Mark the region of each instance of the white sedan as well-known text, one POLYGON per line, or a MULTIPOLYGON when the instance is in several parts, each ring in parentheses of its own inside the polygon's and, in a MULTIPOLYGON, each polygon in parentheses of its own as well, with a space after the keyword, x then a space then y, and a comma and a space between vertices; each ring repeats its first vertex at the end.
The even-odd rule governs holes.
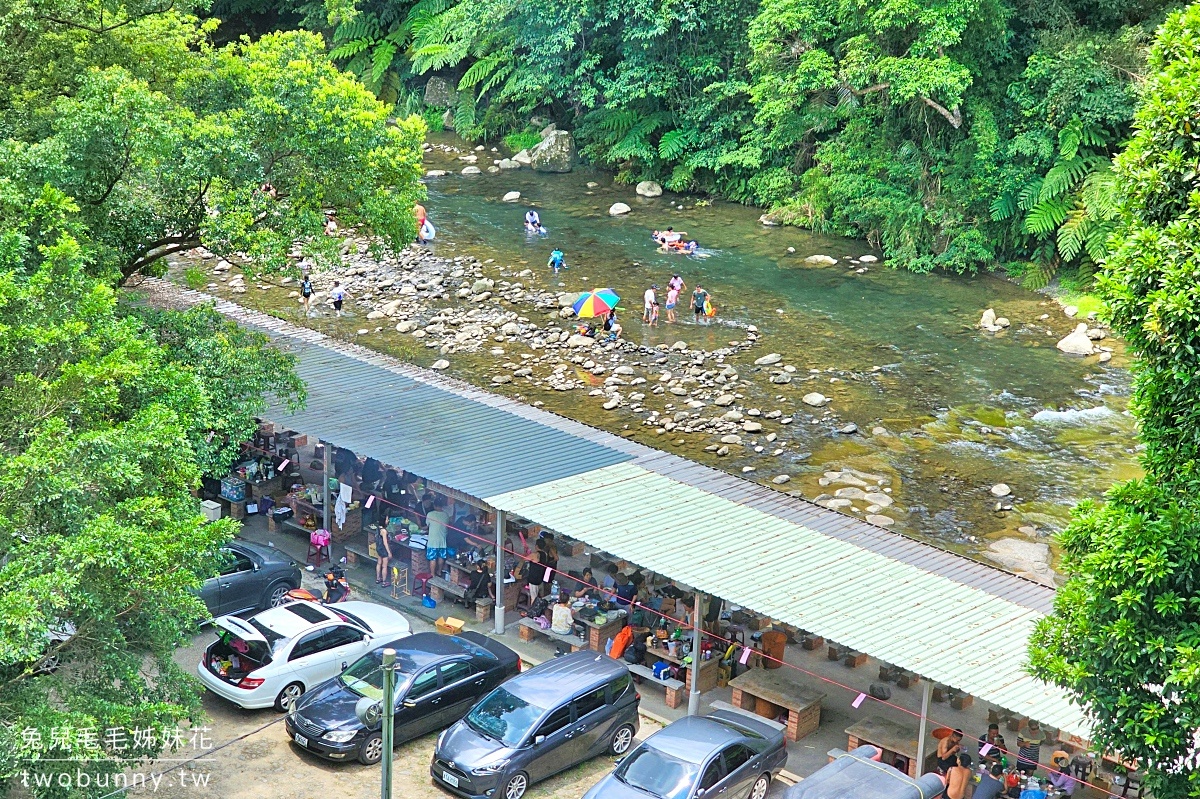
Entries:
POLYGON ((353 601, 327 606, 307 601, 297 601, 263 611, 245 619, 228 614, 212 621, 218 638, 205 650, 197 669, 199 677, 208 689, 243 708, 254 709, 271 707, 283 711, 309 688, 338 674, 367 651, 411 633, 409 622, 399 612, 375 603, 353 601))

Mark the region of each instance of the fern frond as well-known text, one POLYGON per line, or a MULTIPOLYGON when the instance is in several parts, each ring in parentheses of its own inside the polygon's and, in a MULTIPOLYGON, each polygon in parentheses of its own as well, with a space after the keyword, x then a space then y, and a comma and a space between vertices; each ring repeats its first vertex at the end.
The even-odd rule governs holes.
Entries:
POLYGON ((1098 264, 1103 263, 1109 253, 1108 241, 1116 226, 1114 221, 1105 220, 1093 222, 1085 239, 1084 246, 1089 259, 1093 262, 1098 264))
POLYGON ((1068 203, 1060 199, 1052 199, 1048 200, 1041 200, 1027 213, 1022 225, 1023 232, 1041 237, 1047 236, 1056 230, 1066 219, 1071 207, 1068 203))
POLYGON ((344 43, 333 49, 330 53, 330 57, 337 60, 349 59, 370 48, 372 41, 365 38, 359 38, 344 43))
POLYGON ((614 135, 614 137, 624 137, 636 124, 639 116, 637 112, 630 110, 620 110, 604 114, 601 118, 598 127, 603 130, 614 135))
POLYGON ((1072 261, 1077 257, 1083 248, 1084 242, 1093 223, 1089 219, 1085 208, 1077 208, 1070 211, 1067 218, 1058 230, 1057 241, 1059 253, 1064 261, 1072 261))
POLYGON ((458 84, 458 90, 464 90, 471 89, 489 77, 500 63, 500 56, 494 55, 476 61, 463 75, 458 84))
POLYGON ((1037 202, 1040 194, 1042 183, 1042 178, 1035 177, 1027 184, 1020 189, 1017 196, 1018 204, 1018 208, 1023 211, 1028 211, 1032 209, 1037 202))
POLYGON ((1001 221, 1009 219, 1015 214, 1018 209, 1018 204, 1017 197, 1009 191, 994 199, 990 207, 991 216, 994 221, 1001 221))
POLYGON ((1088 174, 1088 165, 1087 160, 1078 156, 1065 160, 1060 160, 1048 171, 1043 180, 1041 189, 1038 196, 1039 202, 1063 197, 1088 174))
POLYGON ((514 68, 513 64, 507 64, 500 67, 485 81, 478 87, 478 94, 481 96, 488 92, 505 79, 513 72, 514 68))
POLYGON ((386 72, 390 68, 398 48, 393 42, 385 40, 377 45, 373 51, 372 62, 371 82, 375 84, 379 83, 386 72))
POLYGON ((664 133, 658 142, 658 156, 664 160, 674 161, 685 152, 691 141, 694 131, 690 129, 676 129, 664 133))

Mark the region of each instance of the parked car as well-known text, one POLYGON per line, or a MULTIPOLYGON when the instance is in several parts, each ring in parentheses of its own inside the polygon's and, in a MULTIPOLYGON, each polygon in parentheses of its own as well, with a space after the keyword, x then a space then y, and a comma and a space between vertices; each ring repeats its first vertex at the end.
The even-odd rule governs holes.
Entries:
POLYGON ((601 754, 623 755, 629 749, 639 727, 639 698, 626 665, 597 652, 581 651, 545 662, 496 688, 471 709, 464 718, 439 736, 431 764, 431 775, 437 784, 457 795, 474 799, 521 799, 529 786, 601 754))
POLYGON ((727 799, 765 799, 771 783, 787 761, 783 725, 746 713, 733 710, 717 710, 704 717, 684 717, 649 737, 620 762, 617 768, 586 793, 584 799, 697 799, 703 796, 727 799))
POLYGON ((291 741, 312 753, 331 760, 355 759, 369 765, 379 761, 382 753, 381 723, 366 726, 358 719, 354 707, 363 696, 382 699, 383 677, 381 666, 383 648, 397 649, 396 687, 393 729, 395 745, 448 726, 462 718, 480 697, 520 671, 520 657, 501 643, 469 630, 454 637, 426 631, 386 644, 381 644, 349 666, 341 675, 310 689, 296 703, 284 723, 291 741))
POLYGON ((864 799, 922 799, 941 795, 945 787, 945 779, 935 773, 927 773, 915 779, 885 763, 881 763, 882 750, 872 745, 862 745, 850 752, 831 750, 832 761, 785 792, 784 799, 840 799, 847 796, 855 796, 864 799))
POLYGON ((212 617, 279 606, 285 601, 287 592, 301 585, 301 569, 288 555, 276 549, 238 540, 223 546, 220 555, 223 561, 219 574, 206 580, 198 591, 212 617))
POLYGON ((326 606, 314 602, 294 601, 258 613, 245 619, 232 615, 222 616, 212 621, 217 637, 202 656, 197 671, 204 685, 218 695, 244 708, 251 709, 271 707, 283 711, 308 688, 333 677, 382 642, 410 635, 410 624, 399 612, 377 604, 358 601, 326 606))

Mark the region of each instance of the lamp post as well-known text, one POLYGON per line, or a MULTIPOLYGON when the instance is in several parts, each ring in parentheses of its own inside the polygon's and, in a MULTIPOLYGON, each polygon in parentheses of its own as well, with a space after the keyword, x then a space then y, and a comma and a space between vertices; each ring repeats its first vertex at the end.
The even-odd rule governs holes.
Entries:
POLYGON ((396 652, 393 648, 383 649, 381 666, 383 673, 383 694, 382 701, 377 702, 366 696, 359 699, 355 707, 355 712, 359 720, 368 727, 381 722, 381 799, 391 799, 392 792, 393 742, 393 729, 395 698, 395 674, 396 652))
POLYGON ((382 652, 383 684, 383 711, 381 773, 381 799, 391 799, 392 793, 393 742, 393 725, 395 702, 395 673, 396 651, 390 647, 382 652))

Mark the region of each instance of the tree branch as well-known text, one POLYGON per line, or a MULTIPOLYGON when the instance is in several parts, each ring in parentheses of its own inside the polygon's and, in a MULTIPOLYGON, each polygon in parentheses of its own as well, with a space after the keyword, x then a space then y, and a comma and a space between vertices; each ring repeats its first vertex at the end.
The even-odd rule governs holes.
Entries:
POLYGON ((943 106, 927 97, 919 98, 927 105, 936 111, 948 121, 955 129, 959 129, 962 124, 962 118, 961 107, 956 105, 953 111, 948 110, 943 106))
POLYGON ((139 256, 122 268, 122 282, 137 274, 143 269, 165 256, 189 249, 201 245, 200 237, 196 236, 170 245, 158 250, 139 256))
POLYGON ((119 29, 135 22, 156 15, 166 13, 174 9, 175 0, 170 0, 165 7, 129 17, 115 24, 105 25, 103 21, 103 5, 100 10, 100 22, 98 26, 87 25, 75 20, 59 18, 44 14, 37 15, 37 19, 63 26, 86 31, 97 35, 101 35, 119 29))

